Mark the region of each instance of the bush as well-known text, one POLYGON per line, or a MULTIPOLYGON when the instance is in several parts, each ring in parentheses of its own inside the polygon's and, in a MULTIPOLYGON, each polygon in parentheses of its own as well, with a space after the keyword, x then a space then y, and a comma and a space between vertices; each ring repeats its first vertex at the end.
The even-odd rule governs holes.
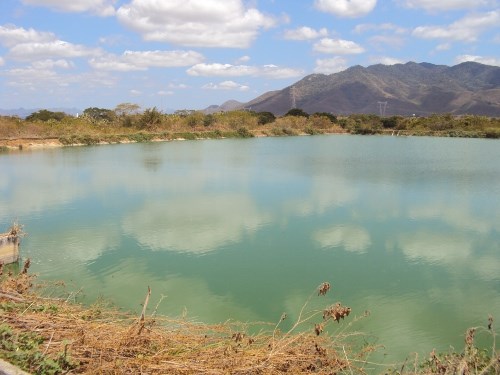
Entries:
POLYGON ((293 116, 304 117, 308 118, 309 116, 310 115, 301 109, 297 108, 292 108, 284 115, 287 116, 293 116))
POLYGON ((261 125, 263 125, 274 122, 276 119, 275 115, 273 113, 269 112, 260 112, 258 113, 257 114, 258 120, 258 124, 261 125))
POLYGON ((156 125, 157 125, 161 124, 162 120, 162 115, 160 111, 158 111, 156 107, 152 107, 154 108, 150 108, 146 109, 140 119, 140 123, 141 127, 145 127, 150 128, 156 125))
POLYGON ((63 119, 68 116, 63 112, 54 112, 47 110, 43 109, 33 113, 26 117, 27 122, 28 121, 41 121, 46 122, 50 120, 54 120, 59 121, 63 120, 63 119))

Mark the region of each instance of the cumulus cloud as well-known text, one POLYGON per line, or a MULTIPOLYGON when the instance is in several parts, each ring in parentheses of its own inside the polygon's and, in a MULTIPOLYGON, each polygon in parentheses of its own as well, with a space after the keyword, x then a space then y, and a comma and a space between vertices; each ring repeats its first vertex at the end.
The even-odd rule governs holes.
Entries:
POLYGON ((232 90, 243 91, 247 91, 249 90, 249 86, 239 84, 233 81, 224 81, 218 84, 210 83, 203 86, 202 87, 203 89, 216 90, 232 90))
POLYGON ((382 24, 359 24, 355 27, 353 31, 357 34, 361 34, 366 32, 375 31, 379 31, 392 32, 396 34, 404 34, 408 32, 408 30, 399 26, 395 25, 391 23, 384 23, 382 24))
POLYGON ((200 62, 205 59, 200 53, 192 51, 157 51, 125 51, 121 56, 111 55, 94 58, 89 61, 90 65, 96 69, 103 70, 123 71, 146 70, 151 67, 179 67, 192 65, 200 62))
POLYGON ((333 14, 340 17, 346 17, 351 18, 360 17, 366 15, 372 11, 376 7, 377 0, 315 0, 315 7, 321 11, 333 14))
POLYGON ((71 58, 78 57, 95 56, 102 53, 100 49, 86 47, 86 46, 69 43, 61 40, 53 40, 55 41, 43 42, 34 42, 18 44, 10 49, 8 56, 13 59, 23 61, 30 61, 38 59, 63 58, 71 58))
POLYGON ((385 46, 389 46, 395 49, 398 49, 404 46, 405 42, 405 39, 399 36, 395 35, 376 35, 369 38, 369 41, 371 45, 379 49, 385 47, 385 46))
POLYGON ((55 34, 48 32, 43 32, 37 31, 31 28, 29 29, 25 29, 21 27, 17 27, 14 25, 6 25, 4 26, 0 26, 0 44, 1 44, 7 47, 13 47, 19 44, 30 43, 38 43, 49 42, 57 40, 55 34))
POLYGON ((56 68, 67 69, 73 68, 74 66, 73 62, 63 59, 56 60, 48 59, 47 60, 43 60, 32 62, 32 66, 37 69, 52 69, 56 68))
POLYGON ((284 34, 284 38, 290 40, 310 40, 319 38, 327 36, 328 32, 326 28, 323 28, 319 30, 316 30, 309 27, 304 26, 296 29, 290 30, 286 30, 284 34))
POLYGON ((69 1, 67 0, 22 0, 23 3, 29 5, 42 6, 64 12, 90 12, 102 16, 111 16, 115 14, 115 10, 113 5, 117 0, 73 0, 69 1))
POLYGON ((463 41, 468 42, 472 42, 476 41, 482 32, 490 28, 497 27, 500 23, 500 10, 488 12, 472 14, 464 17, 447 26, 420 26, 414 29, 412 33, 414 36, 426 39, 442 39, 463 41))
POLYGON ((211 64, 201 63, 195 65, 187 70, 187 73, 192 76, 222 76, 226 77, 249 76, 257 76, 277 79, 297 77, 303 74, 303 71, 290 68, 284 68, 274 65, 255 66, 223 64, 215 63, 211 64))
POLYGON ((86 47, 86 46, 74 44, 60 40, 55 40, 57 41, 42 43, 26 43, 17 45, 10 50, 9 54, 12 58, 22 60, 31 60, 37 58, 64 57, 81 57, 101 54, 100 50, 86 47))
POLYGON ((347 69, 347 60, 341 57, 336 56, 332 58, 326 59, 316 59, 316 65, 314 69, 314 73, 331 74, 336 73, 347 69))
POLYGON ((338 39, 324 38, 319 41, 315 43, 313 47, 314 51, 322 53, 337 54, 343 55, 344 54, 358 54, 364 52, 364 48, 352 41, 338 39))
POLYGON ((140 33, 146 41, 159 41, 194 47, 213 47, 248 48, 257 35, 260 29, 274 26, 275 20, 254 8, 247 8, 241 0, 227 0, 222 2, 218 0, 166 0, 162 1, 152 0, 132 0, 132 2, 119 8, 117 12, 118 19, 126 26, 140 33))
POLYGON ((372 64, 373 64, 393 65, 403 63, 403 61, 399 59, 391 57, 383 56, 373 56, 369 58, 369 59, 372 64))
POLYGON ((439 1, 431 0, 407 0, 404 2, 407 7, 424 9, 428 11, 443 11, 447 10, 468 9, 477 8, 485 6, 492 6, 496 5, 496 0, 477 0, 473 1, 467 0, 443 0, 439 1))
POLYGON ((495 66, 500 66, 500 58, 492 57, 488 57, 473 55, 459 55, 461 56, 457 56, 455 60, 457 64, 470 61, 495 66))

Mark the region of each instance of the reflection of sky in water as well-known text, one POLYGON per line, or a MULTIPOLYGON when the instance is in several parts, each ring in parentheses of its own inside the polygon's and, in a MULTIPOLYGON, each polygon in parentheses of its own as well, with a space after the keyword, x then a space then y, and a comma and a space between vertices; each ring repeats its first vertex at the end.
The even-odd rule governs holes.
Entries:
POLYGON ((33 270, 48 278, 61 278, 83 287, 90 301, 101 293, 124 307, 137 310, 148 284, 156 296, 167 295, 160 311, 179 316, 185 307, 191 317, 210 322, 233 319, 275 321, 285 312, 294 317, 312 290, 323 281, 330 281, 334 287, 327 299, 311 302, 316 309, 339 300, 352 307, 357 316, 370 309, 373 315, 358 327, 377 336, 387 351, 403 356, 413 350, 447 349, 449 344, 462 345, 461 333, 470 325, 484 324, 487 314, 500 311, 500 169, 500 149, 496 141, 428 138, 326 136, 266 139, 206 141, 88 147, 0 155, 0 169, 5 173, 0 183, 0 225, 6 228, 14 218, 21 221, 29 234, 22 242, 23 255, 33 257, 33 270))

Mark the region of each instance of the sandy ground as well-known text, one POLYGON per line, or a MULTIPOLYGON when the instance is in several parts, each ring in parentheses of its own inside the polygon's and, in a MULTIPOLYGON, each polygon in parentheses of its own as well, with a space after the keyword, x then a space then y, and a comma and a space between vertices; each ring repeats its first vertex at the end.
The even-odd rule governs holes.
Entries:
POLYGON ((31 149, 48 148, 61 147, 64 145, 56 138, 48 138, 44 139, 38 138, 21 138, 19 139, 0 139, 0 147, 6 147, 10 149, 31 149))

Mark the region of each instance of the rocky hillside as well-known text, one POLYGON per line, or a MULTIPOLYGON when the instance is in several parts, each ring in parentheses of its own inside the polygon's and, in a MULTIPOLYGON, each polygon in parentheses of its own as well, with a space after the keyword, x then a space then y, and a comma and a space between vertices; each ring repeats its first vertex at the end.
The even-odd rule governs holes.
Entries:
POLYGON ((278 115, 284 114, 295 105, 309 113, 320 112, 329 112, 337 114, 370 113, 392 115, 428 115, 434 113, 474 114, 500 117, 500 67, 489 66, 473 62, 467 62, 451 67, 426 63, 405 63, 388 66, 379 64, 367 67, 355 66, 341 72, 329 75, 317 74, 310 75, 282 90, 269 92, 245 104, 243 107, 255 111, 268 111, 278 115))

